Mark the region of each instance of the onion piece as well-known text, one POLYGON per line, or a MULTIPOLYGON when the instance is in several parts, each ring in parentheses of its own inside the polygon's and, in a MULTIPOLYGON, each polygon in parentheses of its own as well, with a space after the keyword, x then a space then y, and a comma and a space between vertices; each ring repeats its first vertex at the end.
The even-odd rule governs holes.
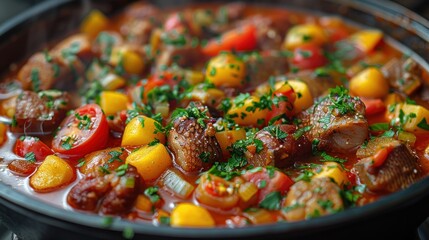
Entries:
POLYGON ((254 183, 250 182, 246 182, 242 184, 241 184, 239 188, 238 193, 241 199, 245 202, 249 201, 258 191, 258 189, 256 185, 254 183))
POLYGON ((188 198, 195 188, 194 186, 182 178, 180 175, 173 171, 169 169, 161 176, 161 180, 160 184, 166 187, 174 193, 179 196, 183 198, 188 198))
POLYGON ((398 133, 398 140, 399 140, 408 144, 411 146, 413 146, 416 141, 416 137, 413 133, 402 131, 398 133))

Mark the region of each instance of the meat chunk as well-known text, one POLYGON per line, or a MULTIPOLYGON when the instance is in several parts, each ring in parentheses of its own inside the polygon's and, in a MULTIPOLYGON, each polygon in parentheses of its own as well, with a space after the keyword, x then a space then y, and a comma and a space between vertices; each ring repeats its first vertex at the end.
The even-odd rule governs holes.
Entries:
POLYGON ((165 45, 162 49, 159 56, 158 55, 156 59, 156 63, 157 69, 161 69, 170 66, 174 63, 180 66, 185 68, 189 67, 194 66, 197 61, 198 63, 201 56, 200 48, 192 46, 188 44, 182 46, 172 45, 165 45))
POLYGON ((53 55, 57 55, 65 64, 70 64, 74 61, 73 58, 76 57, 84 62, 88 62, 93 55, 91 49, 91 44, 89 38, 84 34, 75 34, 65 39, 55 46, 51 51, 53 55))
POLYGON ((291 186, 283 205, 284 209, 283 214, 287 221, 297 221, 315 217, 322 216, 337 212, 343 209, 344 205, 340 193, 340 189, 338 185, 334 183, 328 178, 314 178, 310 182, 300 181, 291 186))
POLYGON ((369 190, 379 192, 394 192, 407 187, 421 178, 422 172, 417 156, 413 153, 407 145, 391 138, 381 137, 370 141, 367 146, 358 150, 357 155, 360 158, 364 158, 354 165, 361 182, 367 186, 369 190), (373 157, 380 151, 385 151, 388 153, 386 157, 381 159, 373 157))
MULTIPOLYGON (((201 122, 202 118, 197 119, 193 117, 182 116, 174 120, 172 129, 170 131, 168 137, 168 143, 170 150, 175 154, 175 163, 181 167, 186 172, 195 172, 207 170, 212 166, 215 161, 219 161, 222 157, 222 152, 219 144, 215 136, 216 132, 212 123, 206 121, 202 126, 201 122)), ((188 111, 198 111, 201 113, 209 111, 206 107, 196 107, 192 102, 188 108, 188 111)))
POLYGON ((80 172, 86 175, 91 173, 98 174, 100 173, 99 166, 103 166, 109 169, 116 169, 121 165, 125 163, 125 160, 130 153, 124 148, 117 147, 115 148, 110 148, 98 151, 93 152, 89 154, 84 157, 84 164, 79 168, 80 172))
POLYGON ((120 31, 123 36, 125 36, 125 38, 127 42, 132 44, 143 45, 148 43, 150 39, 152 31, 153 31, 155 27, 153 23, 149 20, 133 19, 131 19, 125 23, 120 27, 120 31))
POLYGON ((422 70, 420 66, 411 58, 405 59, 401 59, 393 58, 382 67, 382 71, 389 81, 391 86, 408 95, 410 95, 416 91, 422 84, 421 75, 422 77, 422 70))
POLYGON ((108 175, 100 175, 95 173, 91 173, 87 175, 74 186, 70 191, 67 197, 68 204, 75 209, 93 212, 98 212, 104 214, 110 214, 114 215, 127 213, 133 206, 135 200, 143 187, 143 181, 141 177, 137 172, 135 167, 126 165, 127 167, 124 174, 119 174, 119 171, 107 174, 108 175))
POLYGON ((247 151, 245 154, 249 165, 258 166, 269 166, 284 167, 293 164, 295 159, 308 153, 311 153, 311 144, 304 136, 300 137, 293 136, 296 131, 296 127, 292 125, 281 125, 277 126, 271 126, 263 129, 256 133, 255 138, 263 143, 263 149, 259 152, 253 152, 247 151))
POLYGON ((156 6, 143 2, 140 1, 130 5, 130 6, 125 9, 124 13, 124 17, 127 19, 139 19, 143 20, 144 19, 148 19, 154 22, 159 21, 162 15, 160 11, 156 6))
POLYGON ((36 91, 43 90, 47 90, 53 87, 57 82, 66 81, 70 78, 67 76, 71 73, 67 68, 62 65, 58 59, 48 54, 46 54, 39 52, 30 57, 26 64, 20 69, 17 75, 17 80, 21 83, 23 90, 32 90, 36 91))
POLYGON ((69 104, 69 97, 67 93, 55 90, 48 90, 37 93, 29 91, 25 91, 18 96, 16 102, 16 108, 15 112, 16 126, 12 127, 12 131, 22 133, 33 135, 44 135, 52 133, 62 121, 70 107, 69 104))
POLYGON ((309 130, 305 134, 310 142, 319 142, 317 148, 334 152, 350 152, 357 149, 368 137, 368 123, 365 117, 365 104, 358 98, 349 96, 345 89, 334 88, 328 96, 324 98, 299 116, 302 121, 301 128, 309 130))
POLYGON ((270 76, 280 75, 286 73, 288 70, 288 64, 287 57, 278 51, 267 51, 260 53, 253 53, 249 55, 244 57, 243 61, 244 60, 246 64, 246 71, 247 69, 246 79, 248 82, 248 87, 251 91, 262 83, 267 82, 270 76))

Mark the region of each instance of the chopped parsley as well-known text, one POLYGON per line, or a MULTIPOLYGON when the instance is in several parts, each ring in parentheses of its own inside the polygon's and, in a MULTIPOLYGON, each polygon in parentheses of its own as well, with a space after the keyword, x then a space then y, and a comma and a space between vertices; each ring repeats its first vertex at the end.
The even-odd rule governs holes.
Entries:
POLYGON ((300 138, 300 137, 304 135, 304 133, 305 133, 311 130, 312 126, 308 125, 310 126, 306 126, 302 128, 296 129, 298 130, 294 133, 293 134, 294 139, 296 139, 296 140, 300 138))
POLYGON ((158 187, 154 186, 150 187, 149 187, 144 191, 144 195, 146 195, 152 203, 154 203, 158 202, 161 198, 158 193, 158 187))
POLYGON ((108 161, 108 163, 111 163, 115 161, 122 162, 122 160, 120 158, 121 154, 122 156, 122 151, 117 151, 113 150, 109 152, 109 154, 111 157, 108 161))
POLYGON ((77 163, 76 167, 79 168, 85 165, 85 160, 86 159, 82 158, 78 160, 78 165, 77 163))
POLYGON ((271 125, 266 127, 265 126, 264 130, 268 131, 272 136, 278 139, 283 139, 287 137, 288 135, 289 134, 281 130, 279 125, 271 125))
POLYGON ((26 160, 32 163, 36 162, 36 157, 34 152, 29 152, 24 155, 25 160, 26 160))
POLYGON ((424 130, 428 130, 429 132, 429 125, 424 117, 417 125, 418 127, 424 130))
POLYGON ((82 130, 83 129, 87 130, 90 129, 91 125, 91 118, 87 115, 83 115, 83 116, 78 113, 75 113, 75 117, 78 121, 78 128, 82 130))
POLYGON ((345 159, 343 159, 335 157, 332 156, 327 154, 326 152, 322 152, 321 155, 322 159, 321 159, 318 161, 325 162, 335 162, 341 165, 342 168, 345 169, 344 163, 348 161, 345 159))
POLYGON ((282 197, 279 191, 275 191, 266 195, 264 199, 260 202, 259 206, 268 210, 278 210, 280 209, 280 205, 282 198, 282 197))
POLYGON ((116 175, 120 177, 125 175, 128 169, 128 164, 124 164, 120 166, 114 171, 116 171, 116 175))
POLYGON ((209 152, 202 152, 199 156, 200 160, 205 163, 208 163, 210 160, 211 153, 209 152))
POLYGON ((62 148, 66 150, 70 150, 73 146, 73 142, 74 142, 72 138, 69 136, 67 137, 60 142, 62 142, 61 144, 62 148))
POLYGON ((41 81, 40 78, 39 69, 35 68, 34 67, 31 71, 31 75, 30 76, 32 84, 32 87, 35 92, 41 91, 40 90, 40 85, 41 81))
POLYGON ((159 142, 160 144, 160 140, 156 138, 147 145, 149 146, 154 146, 158 144, 159 142))
POLYGON ((370 125, 369 128, 371 131, 385 131, 389 130, 389 124, 387 123, 377 123, 370 125))

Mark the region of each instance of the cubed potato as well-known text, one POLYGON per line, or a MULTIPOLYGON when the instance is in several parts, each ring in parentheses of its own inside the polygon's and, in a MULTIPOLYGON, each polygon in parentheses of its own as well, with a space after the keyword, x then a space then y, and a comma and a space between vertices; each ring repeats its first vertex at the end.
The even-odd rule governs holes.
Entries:
POLYGON ((142 176, 145 181, 151 181, 156 179, 167 169, 172 166, 172 160, 165 146, 159 143, 153 146, 146 146, 139 149, 133 152, 127 157, 126 162, 127 163, 137 168, 138 173, 142 176))
POLYGON ((57 156, 53 155, 48 155, 36 171, 30 178, 30 186, 37 192, 50 192, 66 186, 74 181, 75 177, 76 177, 74 169, 64 160, 57 156))
POLYGON ((171 214, 171 218, 170 222, 172 227, 215 227, 215 222, 213 218, 209 212, 205 208, 189 203, 179 203, 173 210, 171 214))
POLYGON ((121 145, 124 146, 135 146, 144 145, 148 144, 157 138, 161 143, 165 143, 165 135, 160 132, 155 133, 156 131, 155 120, 152 119, 145 116, 137 116, 130 121, 126 126, 124 132, 121 145))
POLYGON ((318 172, 312 177, 315 178, 320 178, 327 177, 335 181, 340 187, 347 183, 348 179, 345 171, 338 163, 334 162, 325 162, 320 170, 320 172, 318 172))

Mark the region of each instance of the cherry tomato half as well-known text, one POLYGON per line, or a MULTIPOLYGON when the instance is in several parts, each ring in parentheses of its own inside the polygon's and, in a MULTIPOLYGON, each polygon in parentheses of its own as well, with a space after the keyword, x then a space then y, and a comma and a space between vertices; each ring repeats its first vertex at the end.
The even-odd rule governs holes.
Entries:
POLYGON ((195 196, 198 201, 203 204, 213 207, 224 209, 229 209, 237 205, 239 200, 239 197, 235 188, 232 182, 226 181, 225 179, 209 174, 205 174, 200 178, 200 182, 195 192, 195 196))
POLYGON ((104 148, 108 140, 109 130, 106 118, 100 107, 96 104, 87 104, 75 110, 74 112, 64 119, 60 126, 60 129, 57 134, 53 139, 52 144, 52 148, 54 151, 64 155, 75 157, 81 157, 91 152, 104 148))
POLYGON ((15 154, 21 157, 32 158, 29 160, 42 161, 46 158, 46 156, 53 154, 52 150, 44 143, 38 138, 37 137, 27 136, 21 136, 16 142, 14 150, 15 154))
POLYGON ((203 49, 203 53, 209 56, 214 56, 218 55, 222 51, 249 51, 255 49, 257 45, 256 27, 253 25, 247 25, 243 27, 226 32, 218 39, 211 39, 203 49))
POLYGON ((293 65, 294 65, 300 69, 314 69, 318 67, 320 67, 326 64, 327 63, 327 59, 326 58, 323 54, 322 49, 318 46, 311 44, 307 44, 296 48, 294 51, 294 56, 292 60, 293 65))

